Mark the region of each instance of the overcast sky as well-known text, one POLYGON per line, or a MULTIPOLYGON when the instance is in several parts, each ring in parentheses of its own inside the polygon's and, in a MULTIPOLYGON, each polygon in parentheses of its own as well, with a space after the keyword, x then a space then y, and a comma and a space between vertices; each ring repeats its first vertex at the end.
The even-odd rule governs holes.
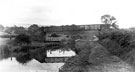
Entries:
POLYGON ((80 24, 97 24, 101 23, 101 19, 100 21, 101 16, 105 14, 109 14, 115 17, 118 21, 119 26, 122 28, 135 27, 135 9, 135 4, 134 0, 0 0, 0 24, 4 24, 2 25, 7 26, 20 25, 27 26, 31 24, 36 24, 48 26, 49 25, 64 25, 69 24, 67 25, 75 24, 79 25, 80 24))

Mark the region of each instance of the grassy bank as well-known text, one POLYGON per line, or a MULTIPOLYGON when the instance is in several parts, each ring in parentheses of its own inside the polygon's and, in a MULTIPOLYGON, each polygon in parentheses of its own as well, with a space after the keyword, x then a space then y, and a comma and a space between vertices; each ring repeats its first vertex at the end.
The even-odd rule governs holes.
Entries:
POLYGON ((133 40, 135 39, 134 33, 128 32, 130 31, 122 30, 110 30, 112 31, 101 32, 98 37, 99 39, 99 41, 95 42, 77 42, 76 41, 75 46, 80 49, 79 53, 76 56, 72 57, 68 60, 67 61, 61 69, 60 72, 124 72, 121 70, 125 70, 127 72, 134 72, 135 64, 135 44, 133 40))

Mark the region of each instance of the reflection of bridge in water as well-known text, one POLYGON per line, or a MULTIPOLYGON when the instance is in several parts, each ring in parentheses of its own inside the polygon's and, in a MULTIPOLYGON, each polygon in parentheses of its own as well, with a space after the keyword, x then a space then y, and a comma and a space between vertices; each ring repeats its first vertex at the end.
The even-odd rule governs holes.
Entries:
POLYGON ((68 51, 63 51, 58 50, 51 52, 52 51, 48 51, 47 54, 47 58, 45 58, 45 61, 48 63, 63 63, 69 59, 71 57, 75 55, 75 52, 71 51, 72 50, 68 51))
POLYGON ((70 57, 47 57, 49 58, 45 58, 46 63, 63 63, 67 61, 70 57))
MULTIPOLYGON (((65 54, 63 53, 63 57, 62 54, 58 53, 59 51, 56 53, 53 54, 53 51, 52 51, 52 54, 51 54, 51 51, 50 54, 46 52, 47 53, 47 58, 45 58, 45 63, 63 63, 68 60, 71 56, 74 56, 76 54, 74 53, 73 55, 71 53, 67 54, 66 53, 65 54), (50 55, 49 57, 48 55, 50 55), (51 55, 53 55, 51 56, 51 55), (56 55, 58 55, 56 56, 56 55), (68 56, 68 55, 70 55, 68 56)), ((45 49, 46 47, 50 47, 50 48, 57 50, 59 49, 59 45, 61 45, 60 42, 57 43, 57 42, 51 42, 51 43, 48 42, 48 43, 44 43, 42 44, 42 43, 34 43, 32 45, 30 45, 32 48, 36 48, 32 50, 35 50, 39 48, 42 48, 45 49)), ((16 35, 6 35, 5 36, 3 35, 3 36, 0 36, 0 37, 4 37, 4 38, 14 38, 16 35)), ((91 32, 91 35, 93 32, 91 32)), ((76 41, 78 41, 77 39, 76 41)), ((87 32, 88 35, 88 32, 87 32)), ((63 51, 63 52, 65 52, 63 51)), ((89 33, 90 33, 90 32, 89 33)), ((40 50, 40 49, 39 50, 40 50)), ((61 52, 62 53, 62 52, 61 52)), ((38 56, 38 55, 37 55, 38 56)))

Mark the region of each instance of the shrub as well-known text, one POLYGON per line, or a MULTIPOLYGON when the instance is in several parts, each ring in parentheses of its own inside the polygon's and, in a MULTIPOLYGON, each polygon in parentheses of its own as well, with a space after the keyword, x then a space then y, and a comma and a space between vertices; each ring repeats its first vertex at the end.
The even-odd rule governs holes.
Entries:
POLYGON ((122 30, 117 30, 103 31, 100 33, 98 37, 99 37, 99 39, 100 43, 108 49, 111 53, 115 55, 120 56, 132 50, 131 44, 132 38, 132 36, 130 32, 126 30, 120 29, 122 30), (106 41, 105 39, 110 39, 106 41))

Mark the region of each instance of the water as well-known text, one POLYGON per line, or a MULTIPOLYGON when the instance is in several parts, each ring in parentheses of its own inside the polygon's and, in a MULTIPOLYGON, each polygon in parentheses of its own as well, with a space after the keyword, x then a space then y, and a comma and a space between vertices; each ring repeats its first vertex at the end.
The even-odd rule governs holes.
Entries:
MULTIPOLYGON (((63 63, 41 63, 37 60, 34 58, 39 58, 39 61, 41 57, 41 60, 43 55, 44 57, 44 52, 43 52, 39 50, 39 52, 33 51, 32 52, 32 53, 27 52, 17 53, 11 53, 7 50, 9 49, 4 47, 9 39, 4 38, 0 38, 0 72, 58 72, 59 68, 65 64, 63 63), (25 63, 22 63, 26 61, 29 61, 25 63), (15 55, 13 58, 12 55, 15 55), (35 53, 36 57, 34 55, 35 53)), ((47 57, 55 57, 60 56, 58 57, 68 56, 72 56, 76 54, 72 51, 68 51, 62 52, 58 50, 54 51, 52 53, 48 52, 47 53, 47 57)))
POLYGON ((59 68, 63 65, 65 64, 63 63, 41 63, 37 61, 34 59, 29 62, 25 64, 21 64, 18 62, 17 62, 15 58, 12 58, 12 61, 11 58, 10 58, 0 61, 0 72, 58 72, 59 68))

